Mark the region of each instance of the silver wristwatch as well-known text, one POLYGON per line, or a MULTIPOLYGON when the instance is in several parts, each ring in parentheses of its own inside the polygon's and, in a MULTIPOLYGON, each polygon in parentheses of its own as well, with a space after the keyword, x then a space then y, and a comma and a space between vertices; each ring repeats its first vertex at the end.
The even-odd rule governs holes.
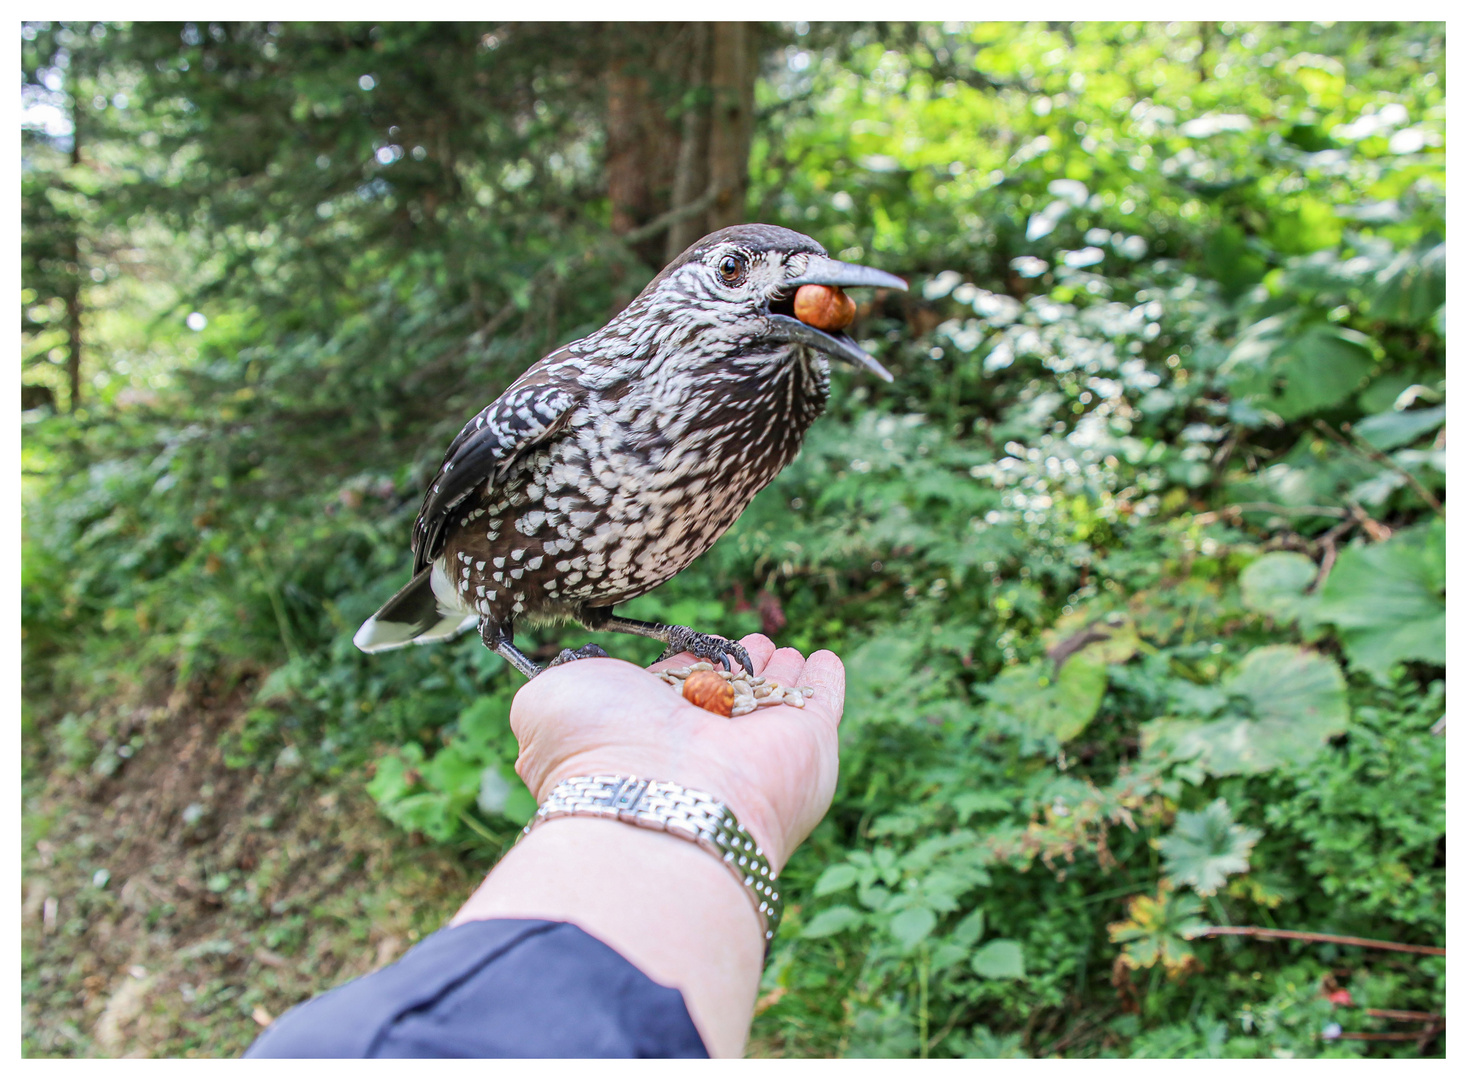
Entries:
POLYGON ((762 851, 726 805, 705 792, 684 788, 671 782, 641 779, 634 776, 596 775, 569 778, 557 784, 524 830, 524 835, 543 822, 564 816, 587 816, 609 818, 668 833, 692 841, 723 861, 749 891, 764 928, 766 951, 777 930, 784 906, 776 886, 776 875, 762 851))

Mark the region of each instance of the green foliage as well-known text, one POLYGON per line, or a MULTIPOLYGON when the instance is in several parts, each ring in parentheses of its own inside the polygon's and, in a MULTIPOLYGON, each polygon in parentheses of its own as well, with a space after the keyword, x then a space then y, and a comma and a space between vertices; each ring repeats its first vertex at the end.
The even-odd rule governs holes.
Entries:
POLYGON ((1367 547, 1354 544, 1342 553, 1320 596, 1316 616, 1337 626, 1341 643, 1350 662, 1382 683, 1387 682, 1391 666, 1405 659, 1445 665, 1445 526, 1438 520, 1402 533, 1385 542, 1367 547))
POLYGON ((1267 408, 1283 421, 1318 414, 1345 401, 1371 370, 1373 357, 1370 340, 1354 330, 1321 322, 1309 322, 1309 313, 1297 310, 1263 319, 1246 328, 1219 371, 1235 391, 1260 408, 1267 408))
POLYGON ((1144 726, 1148 749, 1158 757, 1189 761, 1212 776, 1266 773, 1286 764, 1305 765, 1323 748, 1326 739, 1343 731, 1349 723, 1345 680, 1334 660, 1294 646, 1274 645, 1252 650, 1212 693, 1191 695, 1201 708, 1219 717, 1211 720, 1157 720, 1144 726))
POLYGON ((1261 831, 1236 825, 1226 799, 1218 798, 1201 811, 1179 813, 1172 831, 1158 842, 1158 849, 1163 856, 1165 873, 1173 882, 1190 887, 1202 896, 1213 895, 1230 875, 1248 871, 1248 854, 1262 835, 1261 831))
POLYGON ((1124 966, 1132 968, 1151 968, 1160 963, 1168 975, 1175 977, 1196 969, 1199 965, 1189 941, 1193 933, 1205 925, 1197 916, 1203 911, 1203 903, 1194 896, 1171 891, 1163 881, 1156 897, 1138 896, 1129 903, 1128 919, 1109 925, 1110 940, 1124 946, 1117 960, 1124 966))
MULTIPOLYGON (((769 624, 782 645, 837 650, 849 668, 839 785, 831 812, 782 874, 790 909, 765 974, 755 1050, 821 1056, 1411 1056, 1413 1044, 1320 1041, 1334 1014, 1319 985, 1342 970, 1372 1007, 1441 1011, 1444 965, 1391 965, 1358 949, 1188 936, 1206 923, 1252 923, 1422 943, 1444 941, 1445 752, 1431 728, 1444 710, 1445 423, 1444 30, 1436 25, 1083 24, 792 26, 765 57, 749 216, 808 231, 837 255, 908 275, 913 291, 867 304, 853 331, 898 377, 890 388, 845 371, 804 449, 706 557, 627 612, 744 634, 769 624)), ((335 783, 364 783, 388 819, 487 866, 534 808, 515 777, 507 708, 520 680, 475 641, 364 657, 349 642, 355 627, 404 579, 408 530, 425 478, 458 425, 549 347, 595 327, 652 272, 609 238, 595 60, 539 27, 137 24, 66 45, 131 95, 74 173, 94 235, 113 237, 147 273, 87 279, 99 350, 90 411, 25 419, 22 584, 26 692, 39 742, 28 769, 83 769, 119 760, 106 702, 116 687, 163 671, 178 687, 262 675, 252 711, 225 739, 231 762, 257 768, 290 750, 335 783)), ((26 355, 56 348, 54 263, 25 255, 26 355)), ((23 213, 29 252, 55 249, 49 215, 82 211, 56 192, 23 213)), ((518 643, 551 651, 584 633, 529 630, 518 643)), ((26 161, 56 166, 59 143, 30 134, 26 161)), ((613 654, 647 664, 655 644, 608 637, 613 654)))
POLYGON ((971 965, 974 972, 983 978, 992 979, 1022 979, 1025 973, 1022 947, 1017 941, 997 939, 988 942, 972 954, 971 965))
POLYGON ((1243 604, 1250 610, 1271 616, 1283 623, 1298 621, 1301 631, 1312 623, 1317 598, 1306 594, 1317 578, 1318 568, 1312 559, 1302 553, 1281 551, 1264 554, 1247 566, 1238 578, 1243 604))

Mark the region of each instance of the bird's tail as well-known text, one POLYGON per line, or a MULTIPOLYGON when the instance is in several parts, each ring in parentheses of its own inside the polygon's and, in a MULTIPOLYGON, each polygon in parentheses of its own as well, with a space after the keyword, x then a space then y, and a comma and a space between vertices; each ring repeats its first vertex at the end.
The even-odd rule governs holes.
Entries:
POLYGON ((450 639, 475 626, 480 617, 459 611, 448 613, 441 611, 431 584, 432 566, 419 573, 362 625, 353 638, 354 644, 364 652, 371 653, 397 648, 410 644, 424 644, 450 639))

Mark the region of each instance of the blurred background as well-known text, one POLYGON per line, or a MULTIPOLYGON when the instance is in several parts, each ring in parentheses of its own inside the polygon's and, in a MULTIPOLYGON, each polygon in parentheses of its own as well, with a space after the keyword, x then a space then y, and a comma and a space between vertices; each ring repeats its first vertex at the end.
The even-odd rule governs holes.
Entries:
MULTIPOLYGON (((409 532, 422 489, 458 427, 545 352, 603 325, 682 247, 721 224, 761 220, 808 232, 833 254, 908 277, 911 293, 865 297, 853 333, 897 375, 893 386, 844 370, 802 454, 695 566, 624 612, 842 654, 851 676, 833 811, 786 870, 789 913, 765 974, 750 1053, 761 1056, 1431 1056, 1444 1054, 1444 399, 1445 29, 1440 24, 380 24, 22 23, 23 1048, 28 1055, 233 1055, 293 1002, 388 961, 444 920, 534 809, 514 772, 507 704, 522 680, 475 640, 365 657, 350 635, 407 577, 409 532), (1304 932, 1304 941, 1202 931, 1237 926, 1304 932)), ((544 657, 586 633, 524 630, 519 644, 544 657)), ((616 655, 647 664, 657 645, 613 634, 599 640, 616 655)))

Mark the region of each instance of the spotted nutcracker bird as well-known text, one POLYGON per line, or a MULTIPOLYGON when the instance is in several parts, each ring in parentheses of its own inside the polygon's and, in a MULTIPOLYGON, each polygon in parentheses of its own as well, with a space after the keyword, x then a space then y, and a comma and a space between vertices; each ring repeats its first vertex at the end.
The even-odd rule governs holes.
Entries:
MULTIPOLYGON (((827 402, 831 357, 866 367, 889 382, 891 375, 842 331, 854 310, 840 286, 907 287, 904 281, 880 270, 835 261, 810 237, 779 227, 751 223, 714 232, 686 249, 604 328, 541 359, 461 429, 426 493, 412 535, 413 579, 360 628, 353 642, 366 653, 450 638, 476 625, 484 643, 530 678, 543 670, 512 643, 518 621, 575 621, 590 629, 640 634, 731 668, 730 657, 751 671, 747 652, 735 642, 682 627, 621 618, 612 609, 668 580, 713 545, 749 503, 798 452, 804 436, 827 402)), ((551 665, 607 653, 590 644, 561 652, 551 665)))

